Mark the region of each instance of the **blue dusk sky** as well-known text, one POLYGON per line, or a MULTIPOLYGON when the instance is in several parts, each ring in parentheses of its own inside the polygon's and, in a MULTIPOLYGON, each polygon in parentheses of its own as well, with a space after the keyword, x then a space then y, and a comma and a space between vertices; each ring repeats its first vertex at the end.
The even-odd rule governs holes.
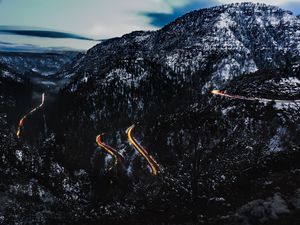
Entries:
MULTIPOLYGON (((85 50, 96 44, 99 40, 119 36, 135 30, 154 30, 159 28, 180 16, 192 10, 204 8, 212 6, 243 1, 235 0, 0 0, 0 50, 21 49, 29 49, 34 46, 45 47, 61 47, 79 49, 85 50)), ((253 1, 249 0, 246 2, 259 2, 278 6, 291 11, 296 15, 300 14, 300 0, 267 0, 253 1)))

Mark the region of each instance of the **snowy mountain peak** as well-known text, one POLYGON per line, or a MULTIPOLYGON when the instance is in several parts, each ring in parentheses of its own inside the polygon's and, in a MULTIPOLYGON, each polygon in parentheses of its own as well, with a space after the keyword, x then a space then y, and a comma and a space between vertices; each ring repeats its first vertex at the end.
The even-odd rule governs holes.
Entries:
MULTIPOLYGON (((245 3, 235 3, 194 11, 177 19, 160 30, 153 32, 136 31, 118 38, 110 39, 95 46, 82 58, 64 70, 62 76, 90 76, 99 79, 111 79, 109 75, 120 67, 120 62, 128 60, 135 65, 140 58, 145 59, 154 64, 166 73, 166 78, 173 72, 175 77, 185 83, 191 82, 198 75, 199 88, 205 91, 211 88, 219 88, 234 78, 246 73, 250 73, 262 69, 279 68, 287 64, 287 58, 298 58, 300 51, 300 20, 290 12, 277 7, 263 4, 245 3)), ((83 79, 77 78, 72 81, 72 90, 83 79)), ((143 74, 135 76, 138 82, 143 74)), ((128 73, 119 75, 127 77, 128 73)), ((144 68, 140 71, 148 70, 144 68)))

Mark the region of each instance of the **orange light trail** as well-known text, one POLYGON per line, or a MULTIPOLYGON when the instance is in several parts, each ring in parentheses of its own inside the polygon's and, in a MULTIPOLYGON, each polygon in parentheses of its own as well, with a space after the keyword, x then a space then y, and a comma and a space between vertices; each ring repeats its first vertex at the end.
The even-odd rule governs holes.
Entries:
MULTIPOLYGON (((104 150, 108 152, 108 154, 112 156, 115 160, 114 166, 115 164, 115 166, 119 163, 117 162, 122 163, 124 161, 124 157, 116 150, 102 142, 101 137, 101 136, 105 134, 103 133, 99 135, 96 138, 96 142, 98 145, 99 146, 104 149, 104 150)), ((109 168, 109 170, 113 169, 111 168, 113 167, 109 168)))
POLYGON ((150 166, 151 170, 151 174, 155 176, 156 175, 157 175, 159 169, 159 165, 158 164, 148 153, 142 146, 138 144, 134 137, 132 135, 132 131, 135 126, 136 125, 133 125, 127 129, 126 134, 127 132, 129 142, 133 145, 138 152, 144 157, 150 166))
POLYGON ((219 90, 212 90, 211 92, 212 94, 227 97, 233 99, 237 99, 253 101, 270 102, 274 102, 272 101, 279 103, 300 103, 300 100, 288 100, 272 99, 264 98, 252 97, 248 97, 237 95, 232 95, 219 90))
POLYGON ((212 90, 211 93, 215 95, 218 95, 234 99, 240 99, 251 100, 255 100, 255 98, 248 98, 241 96, 235 95, 231 95, 219 90, 212 90))
POLYGON ((19 139, 21 132, 21 128, 23 127, 25 119, 29 116, 31 115, 40 108, 44 105, 45 98, 45 94, 43 92, 42 96, 42 100, 40 105, 34 108, 28 113, 23 116, 20 121, 18 127, 16 134, 19 139))

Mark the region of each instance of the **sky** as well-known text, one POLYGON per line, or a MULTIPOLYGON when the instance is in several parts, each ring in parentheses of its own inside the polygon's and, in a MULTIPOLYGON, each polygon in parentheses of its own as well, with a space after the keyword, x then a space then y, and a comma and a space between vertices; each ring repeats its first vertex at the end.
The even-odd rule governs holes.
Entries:
MULTIPOLYGON (((45 47, 61 47, 79 49, 85 50, 91 47, 103 39, 120 36, 126 33, 137 30, 153 30, 158 29, 178 17, 190 11, 217 5, 244 1, 234 0, 0 0, 0 51, 4 45, 7 49, 20 48, 29 49, 34 46, 45 47)), ((296 15, 300 14, 300 0, 262 0, 258 1, 246 0, 249 2, 259 2, 278 6, 293 11, 296 15)))

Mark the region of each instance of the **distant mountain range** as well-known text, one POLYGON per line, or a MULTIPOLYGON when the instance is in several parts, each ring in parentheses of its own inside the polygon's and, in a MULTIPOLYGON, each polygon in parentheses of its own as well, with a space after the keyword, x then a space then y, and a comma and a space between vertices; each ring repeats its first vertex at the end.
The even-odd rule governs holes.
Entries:
POLYGON ((52 75, 56 73, 66 64, 71 62, 80 52, 62 51, 58 52, 45 52, 41 53, 19 52, 0 52, 0 63, 4 64, 9 67, 17 73, 20 74, 30 76, 34 73, 41 75, 46 76, 52 75))

